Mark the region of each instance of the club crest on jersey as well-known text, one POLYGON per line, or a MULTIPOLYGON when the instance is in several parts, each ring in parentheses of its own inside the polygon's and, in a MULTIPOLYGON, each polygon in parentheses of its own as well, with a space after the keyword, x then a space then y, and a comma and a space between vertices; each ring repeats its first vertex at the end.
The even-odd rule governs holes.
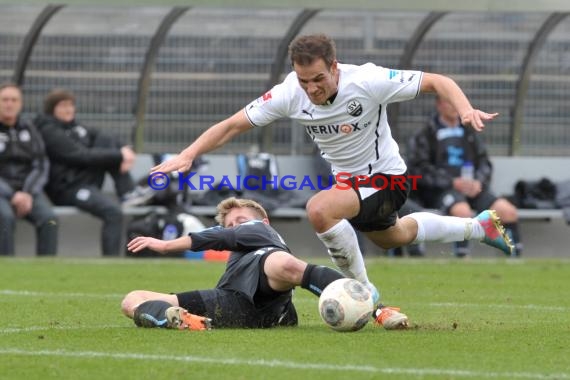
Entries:
POLYGON ((362 114, 363 108, 362 110, 362 105, 357 100, 353 99, 348 102, 347 107, 347 113, 352 116, 359 116, 362 114))

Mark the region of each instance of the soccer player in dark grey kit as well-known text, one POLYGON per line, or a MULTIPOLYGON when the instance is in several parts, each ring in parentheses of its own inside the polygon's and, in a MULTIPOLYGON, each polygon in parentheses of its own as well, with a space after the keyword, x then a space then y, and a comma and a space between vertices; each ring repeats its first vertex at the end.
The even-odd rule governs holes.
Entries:
MULTIPOLYGON (((225 271, 215 288, 170 294, 141 290, 133 291, 126 295, 121 304, 123 313, 132 319, 140 327, 164 327, 197 330, 224 327, 265 328, 277 326, 295 326, 298 322, 296 310, 292 302, 293 287, 300 286, 319 296, 327 285, 336 280, 344 277, 341 273, 326 267, 309 264, 293 256, 281 236, 270 226, 266 211, 256 202, 246 199, 227 198, 218 205, 216 220, 220 225, 170 241, 165 241, 148 237, 138 237, 129 242, 128 249, 135 253, 147 248, 161 253, 176 252, 192 249, 196 251, 211 249, 232 251, 225 271)), ((402 327, 402 322, 395 313, 377 322, 388 329, 402 327)))

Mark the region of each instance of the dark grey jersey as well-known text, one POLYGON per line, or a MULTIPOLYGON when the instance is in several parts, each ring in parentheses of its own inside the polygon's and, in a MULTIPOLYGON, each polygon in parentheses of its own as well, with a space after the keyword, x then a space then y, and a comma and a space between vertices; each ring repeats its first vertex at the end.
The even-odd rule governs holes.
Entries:
POLYGON ((232 228, 213 227, 200 232, 190 234, 192 241, 191 250, 198 251, 210 249, 219 250, 230 250, 231 254, 224 273, 217 284, 216 288, 239 291, 252 301, 258 286, 260 270, 259 265, 262 257, 267 253, 278 250, 291 253, 280 235, 270 226, 258 220, 253 220, 232 228))

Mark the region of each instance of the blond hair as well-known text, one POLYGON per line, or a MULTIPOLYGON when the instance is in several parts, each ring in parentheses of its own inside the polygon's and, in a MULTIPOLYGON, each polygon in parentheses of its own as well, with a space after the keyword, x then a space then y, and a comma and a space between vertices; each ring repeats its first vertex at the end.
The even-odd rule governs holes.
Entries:
POLYGON ((252 200, 246 199, 238 199, 234 197, 229 198, 224 200, 217 205, 217 214, 215 220, 221 225, 225 227, 225 219, 227 215, 232 209, 237 208, 249 208, 253 210, 260 220, 268 218, 267 212, 265 210, 260 204, 252 200))

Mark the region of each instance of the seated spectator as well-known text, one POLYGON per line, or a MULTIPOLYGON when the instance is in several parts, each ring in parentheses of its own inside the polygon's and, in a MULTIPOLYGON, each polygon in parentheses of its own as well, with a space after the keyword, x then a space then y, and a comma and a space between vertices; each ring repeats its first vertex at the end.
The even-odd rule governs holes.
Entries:
POLYGON ((62 89, 54 89, 46 97, 44 103, 44 114, 39 116, 36 121, 46 145, 46 149, 52 165, 46 190, 48 195, 55 204, 73 206, 88 212, 103 221, 101 240, 102 252, 104 256, 119 256, 121 249, 121 240, 123 229, 123 217, 121 205, 115 198, 103 193, 102 187, 106 172, 113 178, 116 192, 125 205, 131 206, 146 202, 152 195, 151 189, 145 192, 136 186, 129 172, 134 163, 136 155, 132 148, 121 143, 116 139, 102 133, 95 128, 85 126, 76 119, 75 95, 69 91, 62 89))
MULTIPOLYGON (((504 198, 498 197, 489 189, 492 172, 492 166, 485 146, 480 138, 473 130, 462 125, 458 114, 450 103, 440 98, 436 98, 436 114, 432 117, 424 128, 419 131, 411 138, 408 153, 409 173, 419 175, 417 194, 425 207, 441 209, 444 214, 460 217, 472 217, 474 211, 479 212, 486 209, 495 209, 515 245, 515 255, 521 255, 522 249, 518 227, 518 217, 516 207, 504 198)), ((455 256, 462 257, 470 253, 470 246, 468 241, 454 243, 455 256)))
POLYGON ((16 218, 24 218, 36 227, 36 255, 55 255, 57 251, 58 229, 58 222, 48 198, 43 194, 43 189, 48 177, 49 163, 41 136, 34 125, 28 120, 23 120, 20 116, 23 101, 22 92, 16 84, 5 84, 0 86, 0 255, 15 255, 14 240, 16 218))

